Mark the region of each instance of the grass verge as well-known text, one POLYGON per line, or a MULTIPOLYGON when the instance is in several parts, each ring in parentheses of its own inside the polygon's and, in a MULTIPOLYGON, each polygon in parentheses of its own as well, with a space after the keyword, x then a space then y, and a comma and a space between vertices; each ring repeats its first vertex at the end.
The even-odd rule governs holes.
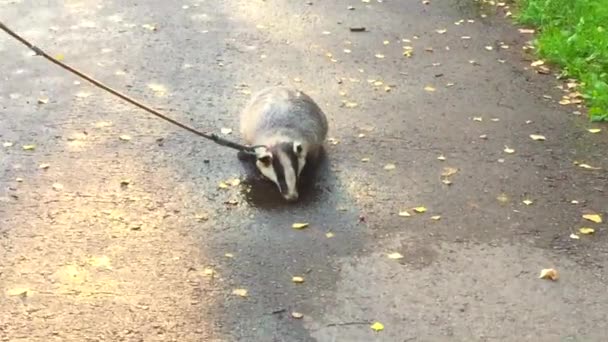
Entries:
POLYGON ((581 92, 583 93, 589 107, 589 116, 592 121, 608 121, 608 0, 519 0, 520 9, 517 19, 520 24, 536 26, 540 31, 536 43, 540 57, 550 62, 560 65, 564 71, 564 76, 575 78, 582 82, 581 92))

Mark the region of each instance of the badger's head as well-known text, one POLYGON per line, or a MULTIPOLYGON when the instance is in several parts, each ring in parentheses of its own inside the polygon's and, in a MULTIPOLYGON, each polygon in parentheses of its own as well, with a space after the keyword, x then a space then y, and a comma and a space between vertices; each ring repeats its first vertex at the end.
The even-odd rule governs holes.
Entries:
POLYGON ((299 177, 305 165, 307 152, 306 148, 301 142, 295 141, 290 142, 283 142, 270 146, 256 148, 255 152, 256 156, 256 166, 264 176, 275 183, 284 198, 288 201, 296 201, 299 195, 297 189, 299 177))

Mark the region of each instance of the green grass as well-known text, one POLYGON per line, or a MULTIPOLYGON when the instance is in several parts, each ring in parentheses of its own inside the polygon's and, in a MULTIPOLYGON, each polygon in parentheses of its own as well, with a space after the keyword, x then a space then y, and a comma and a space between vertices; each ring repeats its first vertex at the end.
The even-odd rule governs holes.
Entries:
POLYGON ((517 19, 520 23, 537 27, 540 31, 536 43, 539 54, 543 59, 557 64, 563 67, 564 75, 577 79, 583 83, 581 90, 585 97, 589 108, 589 114, 592 121, 608 121, 608 0, 519 0, 520 9, 517 19))

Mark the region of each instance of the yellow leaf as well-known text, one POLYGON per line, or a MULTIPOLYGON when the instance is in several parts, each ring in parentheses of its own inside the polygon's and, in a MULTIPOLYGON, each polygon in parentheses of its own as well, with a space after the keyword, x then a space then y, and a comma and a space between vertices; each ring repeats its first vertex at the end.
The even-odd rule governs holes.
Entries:
POLYGON ((578 166, 585 169, 594 170, 599 170, 602 168, 598 167, 594 167, 590 165, 586 164, 582 163, 584 164, 579 164, 578 166))
POLYGON ((298 312, 292 312, 291 315, 293 318, 298 319, 299 319, 303 318, 303 314, 298 312))
POLYGON ((376 54, 375 57, 379 59, 383 59, 385 56, 382 54, 376 54))
POLYGON ((431 219, 437 221, 441 219, 441 216, 439 215, 434 215, 436 216, 432 216, 431 219))
POLYGON ((600 215, 596 214, 586 214, 582 216, 584 217, 583 218, 593 222, 596 223, 602 223, 602 218, 600 215))
POLYGON ((382 331, 384 329, 384 325, 383 324, 379 322, 376 322, 370 326, 372 330, 377 331, 382 331))
POLYGON ((343 52, 348 54, 352 52, 350 49, 344 49, 343 52))
POLYGON ((567 99, 563 99, 559 101, 559 104, 562 105, 567 105, 571 103, 571 101, 567 99))
POLYGON ((524 201, 523 199, 523 203, 526 205, 530 205, 533 204, 533 201, 529 200, 530 199, 525 199, 524 201))
POLYGON ((39 169, 48 169, 50 166, 50 164, 46 163, 41 164, 39 165, 39 169))
POLYGON ((129 135, 122 135, 118 138, 121 140, 125 141, 129 141, 133 138, 129 135))
POLYGON ((392 253, 387 255, 389 259, 391 259, 395 260, 402 259, 403 257, 403 255, 397 252, 392 253))
POLYGON ((4 142, 3 145, 3 147, 8 148, 8 147, 12 147, 14 144, 11 142, 4 142))
POLYGON ((581 238, 577 235, 573 233, 568 236, 572 239, 579 239, 581 238))
POLYGON ((108 257, 104 255, 103 256, 97 257, 92 257, 89 262, 94 267, 100 268, 113 269, 112 268, 109 257, 108 257))
POLYGON ((407 211, 400 211, 398 214, 398 216, 403 217, 409 217, 412 215, 407 211))
POLYGON ((326 238, 330 238, 334 237, 334 233, 330 232, 328 232, 324 235, 326 235, 326 238))
POLYGON ((485 49, 489 51, 492 51, 493 49, 493 47, 491 46, 485 46, 485 49))
POLYGON ((545 136, 541 135, 532 134, 531 136, 530 134, 530 138, 531 138, 536 141, 544 141, 546 140, 545 136))
POLYGON ((63 54, 56 54, 54 58, 59 61, 63 61, 65 57, 64 56, 63 54))
POLYGON ((383 43, 384 45, 388 45, 391 43, 387 40, 384 40, 383 43))
POLYGON ((446 157, 442 155, 438 156, 437 159, 441 161, 445 161, 446 159, 446 157))
POLYGON ((224 256, 228 258, 232 258, 235 256, 231 253, 225 253, 225 255, 224 256))
POLYGON ((483 121, 482 117, 473 117, 473 121, 483 122, 481 121, 483 121))
POLYGON ((426 86, 425 85, 424 90, 428 92, 432 92, 436 91, 436 87, 435 89, 434 87, 429 85, 430 86, 426 86))
POLYGON ((426 208, 422 206, 418 207, 413 208, 414 211, 418 213, 423 213, 427 211, 427 208, 426 208))
POLYGON ((218 187, 221 189, 225 189, 229 188, 229 185, 222 181, 222 183, 221 181, 218 185, 218 187))
POLYGON ((579 229, 579 232, 584 235, 589 235, 594 233, 596 231, 592 228, 584 227, 579 229))
POLYGON ((452 182, 451 181, 447 179, 443 179, 442 182, 443 184, 448 185, 452 185, 452 182))
POLYGON ((361 161, 364 162, 369 162, 370 160, 370 158, 369 158, 365 157, 367 158, 362 158, 361 161))
POLYGON ((27 151, 34 150, 36 147, 36 145, 24 145, 22 148, 27 151))
POLYGON ((449 167, 444 167, 442 172, 441 175, 441 176, 445 177, 449 177, 457 173, 458 171, 458 169, 457 168, 449 167))
POLYGON ((348 101, 344 103, 344 106, 347 108, 354 108, 358 107, 358 103, 354 102, 352 102, 348 101))
POLYGON ((447 32, 447 29, 439 29, 435 30, 438 34, 443 34, 447 32))
POLYGON ((31 291, 27 288, 13 288, 8 290, 7 289, 6 294, 9 296, 28 296, 28 292, 31 293, 31 291))
POLYGON ((541 279, 546 279, 555 280, 559 279, 559 275, 556 269, 543 269, 540 274, 539 277, 541 279))
POLYGON ((587 130, 589 131, 589 132, 593 134, 601 132, 601 129, 597 128, 592 128, 587 130))
POLYGON ((510 154, 516 153, 515 152, 515 150, 511 148, 510 148, 507 146, 505 146, 504 152, 510 154))
POLYGON ((305 228, 309 226, 309 223, 294 223, 293 225, 292 223, 292 228, 297 229, 301 229, 305 228))
POLYGON ((248 291, 245 289, 234 289, 232 292, 232 294, 242 297, 247 297, 248 295, 248 291))
POLYGON ((295 276, 291 278, 294 283, 302 283, 304 282, 304 278, 299 276, 295 276))
POLYGON ((391 163, 387 164, 384 166, 384 170, 393 170, 397 167, 395 166, 397 165, 391 163))

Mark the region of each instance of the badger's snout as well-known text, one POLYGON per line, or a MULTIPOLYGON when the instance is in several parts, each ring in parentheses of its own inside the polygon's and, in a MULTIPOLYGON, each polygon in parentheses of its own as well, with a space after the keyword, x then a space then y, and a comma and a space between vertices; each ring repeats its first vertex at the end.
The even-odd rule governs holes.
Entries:
POLYGON ((296 192, 291 192, 293 193, 286 193, 282 194, 285 199, 290 202, 294 202, 298 200, 299 196, 300 195, 296 192))

